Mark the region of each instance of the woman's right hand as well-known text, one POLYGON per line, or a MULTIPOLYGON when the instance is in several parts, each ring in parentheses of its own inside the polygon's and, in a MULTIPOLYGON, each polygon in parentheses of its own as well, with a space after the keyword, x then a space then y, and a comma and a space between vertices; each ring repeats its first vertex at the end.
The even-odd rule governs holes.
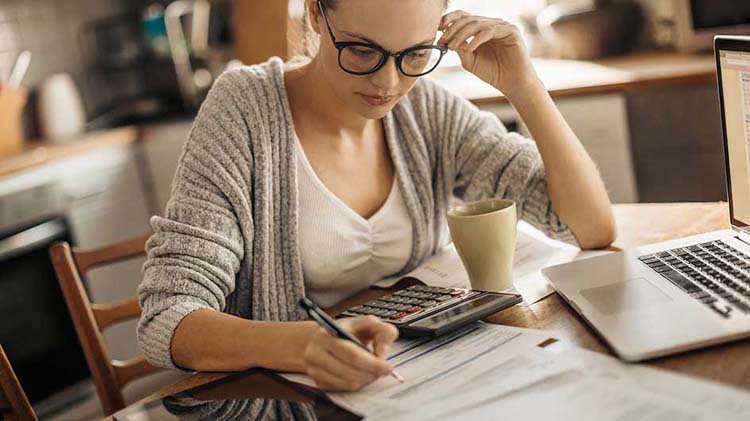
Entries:
POLYGON ((365 345, 371 344, 375 355, 364 350, 352 342, 335 337, 323 328, 318 328, 308 343, 304 356, 308 375, 315 380, 320 390, 350 392, 359 390, 381 377, 388 375, 392 372, 393 368, 385 359, 387 355, 388 347, 398 338, 398 330, 392 325, 384 322, 373 316, 349 318, 336 321, 340 327, 350 332, 365 345))

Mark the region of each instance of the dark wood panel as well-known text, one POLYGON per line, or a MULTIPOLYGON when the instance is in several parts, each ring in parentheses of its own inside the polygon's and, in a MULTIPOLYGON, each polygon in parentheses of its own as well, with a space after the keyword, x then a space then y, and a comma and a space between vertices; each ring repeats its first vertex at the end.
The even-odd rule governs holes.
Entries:
POLYGON ((631 137, 631 143, 640 200, 644 202, 691 202, 724 200, 726 196, 720 111, 716 87, 713 83, 688 89, 674 88, 632 92, 627 95, 627 106, 631 137))

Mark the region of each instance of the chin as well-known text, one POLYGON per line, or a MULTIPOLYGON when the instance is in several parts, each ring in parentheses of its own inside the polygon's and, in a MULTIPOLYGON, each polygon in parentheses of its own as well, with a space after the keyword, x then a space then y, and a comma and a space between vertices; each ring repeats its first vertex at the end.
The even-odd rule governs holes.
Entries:
POLYGON ((363 104, 360 100, 355 104, 353 108, 358 114, 365 118, 370 119, 383 119, 394 107, 398 102, 396 99, 393 103, 381 106, 374 106, 367 104, 363 104))
POLYGON ((381 119, 385 117, 389 113, 393 107, 378 107, 377 109, 363 110, 359 114, 368 119, 376 120, 377 119, 381 119))

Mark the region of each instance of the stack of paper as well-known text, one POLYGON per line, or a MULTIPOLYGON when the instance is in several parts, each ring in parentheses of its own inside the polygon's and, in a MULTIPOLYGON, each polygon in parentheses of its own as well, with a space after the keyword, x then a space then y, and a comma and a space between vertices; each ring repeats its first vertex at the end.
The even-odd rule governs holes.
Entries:
MULTIPOLYGON (((520 220, 518 224, 517 237, 513 268, 514 288, 508 291, 520 293, 526 304, 532 304, 555 292, 552 286, 542 275, 541 270, 546 267, 603 254, 608 251, 583 251, 570 245, 550 239, 527 223, 520 220)), ((433 286, 470 288, 469 277, 452 242, 413 271, 403 276, 388 278, 376 283, 377 287, 388 288, 404 277, 412 277, 433 286)))
MULTIPOLYGON (((401 341, 389 359, 407 381, 402 384, 387 376, 356 393, 332 393, 328 396, 339 406, 370 419, 407 420, 465 420, 525 419, 544 420, 746 420, 750 419, 750 394, 725 386, 640 365, 625 364, 609 356, 577 348, 557 353, 536 346, 551 337, 551 332, 515 328, 481 323, 456 333, 430 341, 401 341)), ((291 380, 314 386, 313 380, 301 375, 284 375, 291 380)))

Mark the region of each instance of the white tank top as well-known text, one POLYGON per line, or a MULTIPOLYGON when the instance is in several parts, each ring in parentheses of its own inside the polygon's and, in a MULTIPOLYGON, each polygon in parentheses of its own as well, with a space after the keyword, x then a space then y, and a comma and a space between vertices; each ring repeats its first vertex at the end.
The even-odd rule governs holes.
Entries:
POLYGON ((299 205, 299 240, 304 281, 307 296, 323 307, 329 307, 382 279, 396 274, 404 268, 410 258, 412 247, 412 223, 395 177, 390 194, 380 209, 368 219, 363 218, 332 193, 316 175, 297 138, 297 146, 299 205))

